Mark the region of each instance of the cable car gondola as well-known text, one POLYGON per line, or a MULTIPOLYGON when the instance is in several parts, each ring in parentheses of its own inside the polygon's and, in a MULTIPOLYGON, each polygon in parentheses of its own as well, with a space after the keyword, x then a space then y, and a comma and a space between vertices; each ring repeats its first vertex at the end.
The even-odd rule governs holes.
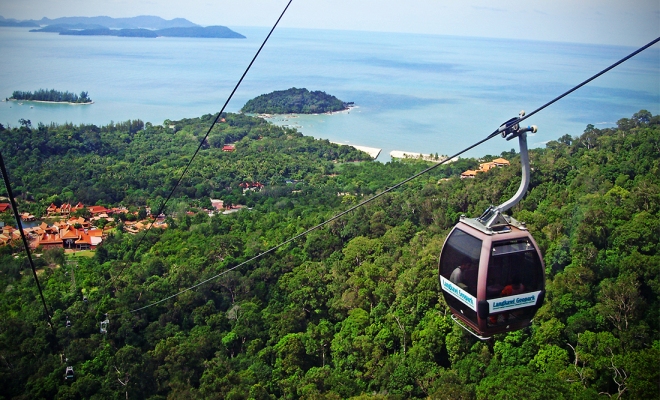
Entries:
POLYGON ((530 170, 526 137, 528 131, 536 132, 536 127, 519 128, 518 118, 513 118, 499 128, 503 135, 508 141, 518 136, 522 169, 522 181, 517 193, 509 200, 496 207, 490 206, 479 218, 468 218, 462 216, 445 241, 439 260, 439 281, 444 298, 451 310, 454 321, 480 339, 485 340, 494 334, 517 330, 529 326, 536 311, 542 304, 545 296, 545 269, 541 252, 526 226, 503 213, 522 200, 529 184, 530 170))
POLYGON ((72 366, 67 366, 65 372, 65 380, 74 379, 74 371, 72 366))
POLYGON ((105 334, 107 334, 107 327, 109 323, 109 321, 107 315, 108 315, 106 312, 106 318, 105 320, 100 322, 100 333, 105 334))

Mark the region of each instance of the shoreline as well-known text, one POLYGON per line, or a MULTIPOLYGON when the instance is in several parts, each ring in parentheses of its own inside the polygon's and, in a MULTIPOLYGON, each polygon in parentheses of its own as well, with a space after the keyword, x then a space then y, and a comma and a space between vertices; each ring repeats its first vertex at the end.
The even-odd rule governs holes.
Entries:
MULTIPOLYGON (((89 105, 94 104, 94 101, 87 102, 83 103, 61 102, 54 101, 32 100, 19 100, 11 98, 10 98, 6 101, 23 102, 41 103, 52 104, 58 104, 79 105, 89 105)), ((19 103, 20 106, 23 103, 19 103)))
MULTIPOLYGON (((432 154, 426 154, 415 152, 407 152, 394 150, 389 153, 392 159, 421 159, 425 161, 437 163, 443 162, 449 158, 445 155, 440 155, 436 156, 432 154)), ((458 157, 456 157, 446 162, 453 162, 458 160, 458 157)))
POLYGON ((252 115, 260 118, 267 119, 273 119, 279 117, 295 118, 299 118, 299 115, 333 115, 343 113, 350 113, 351 109, 359 108, 359 106, 352 105, 342 110, 336 111, 332 111, 320 113, 287 113, 281 114, 259 113, 244 113, 247 115, 252 115))
MULTIPOLYGON (((287 128, 292 128, 297 130, 305 135, 300 129, 304 127, 296 122, 288 121, 291 119, 296 119, 302 116, 315 116, 330 115, 342 113, 349 113, 351 109, 360 107, 358 106, 351 106, 346 109, 334 112, 303 114, 298 113, 284 114, 270 114, 266 113, 256 114, 248 114, 262 118, 275 125, 287 128)), ((436 163, 446 162, 450 163, 458 160, 458 157, 448 160, 448 156, 438 154, 437 159, 434 154, 426 154, 417 152, 394 150, 389 152, 390 160, 401 159, 407 159, 411 160, 416 159, 436 163)), ((324 139, 320 136, 307 135, 318 140, 329 140, 332 144, 351 146, 370 155, 375 162, 383 153, 382 148, 353 144, 347 141, 342 142, 324 139)))

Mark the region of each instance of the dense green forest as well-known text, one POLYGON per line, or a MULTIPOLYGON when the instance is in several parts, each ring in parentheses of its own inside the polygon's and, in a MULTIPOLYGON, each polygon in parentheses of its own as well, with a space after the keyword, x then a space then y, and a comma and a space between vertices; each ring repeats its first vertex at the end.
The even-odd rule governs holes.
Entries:
POLYGON ((89 98, 87 92, 83 91, 78 95, 67 91, 63 92, 54 90, 40 89, 32 93, 33 92, 14 91, 12 95, 11 99, 16 100, 28 100, 39 101, 58 102, 81 103, 89 103, 93 101, 89 98))
MULTIPOLYGON (((157 126, 137 120, 115 123, 101 127, 93 125, 39 125, 35 130, 26 124, 18 129, 7 129, 1 132, 0 150, 5 156, 14 181, 14 193, 24 199, 34 201, 25 205, 35 215, 40 216, 51 202, 58 204, 65 202, 92 204, 158 205, 167 196, 213 121, 213 116, 208 114, 199 118, 165 122, 164 126, 157 126)), ((267 123, 262 119, 236 114, 227 114, 224 122, 215 126, 191 167, 194 172, 182 182, 177 195, 192 199, 229 198, 236 204, 253 205, 253 201, 243 196, 240 184, 244 182, 260 182, 272 188, 286 186, 286 181, 315 181, 332 172, 338 163, 371 159, 368 155, 351 147, 337 145, 307 137, 291 129, 283 129, 267 123), (234 143, 236 152, 222 152, 223 145, 234 143)))
POLYGON ((346 110, 349 104, 342 101, 333 96, 321 91, 310 91, 304 88, 299 89, 295 88, 291 88, 287 90, 276 91, 258 96, 248 101, 244 106, 241 111, 245 113, 262 113, 277 114, 300 113, 306 114, 332 112, 346 110))
MULTIPOLYGON (((195 289, 141 311, 130 312, 231 268, 424 168, 424 162, 346 162, 360 157, 342 149, 242 115, 226 115, 227 123, 215 129, 168 211, 171 229, 150 233, 134 253, 139 237, 117 232, 90 258, 72 259, 52 250, 36 258, 47 304, 53 311, 53 329, 49 328, 25 257, 18 248, 0 247, 0 394, 3 398, 122 399, 210 398, 215 399, 401 399, 408 398, 467 399, 658 398, 660 338, 660 118, 642 110, 613 128, 597 129, 590 124, 582 134, 563 137, 529 153, 533 171, 528 196, 511 211, 518 220, 525 221, 545 255, 548 294, 531 327, 480 342, 453 323, 438 288, 437 261, 444 238, 461 214, 478 215, 488 206, 509 198, 520 185, 519 157, 507 152, 512 165, 462 180, 457 177, 462 169, 475 166, 478 160, 467 160, 437 169, 302 238, 195 289), (234 196, 235 201, 252 201, 252 209, 228 215, 189 214, 209 195, 234 196), (263 191, 243 194, 234 189, 239 181, 252 179, 268 183, 263 191), (217 147, 237 140, 236 152, 222 154, 217 147), (74 367, 75 379, 64 380, 65 368, 74 367), (98 329, 109 312, 106 335, 98 329)), ((153 201, 171 186, 210 123, 211 116, 151 126, 134 121, 102 127, 68 125, 12 128, 1 131, 0 149, 8 161, 11 178, 21 193, 19 207, 28 207, 48 197, 106 193, 98 201, 153 201), (60 173, 74 180, 58 179, 60 173)))

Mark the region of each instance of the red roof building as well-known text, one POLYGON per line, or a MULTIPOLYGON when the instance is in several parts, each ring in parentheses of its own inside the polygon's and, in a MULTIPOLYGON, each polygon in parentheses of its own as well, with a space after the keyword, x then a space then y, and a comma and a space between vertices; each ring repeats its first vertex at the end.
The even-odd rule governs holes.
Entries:
POLYGON ((70 203, 65 203, 61 205, 59 209, 60 214, 70 214, 71 210, 72 207, 71 207, 70 203))
POLYGON ((59 235, 62 240, 62 244, 64 248, 75 248, 76 241, 80 238, 78 231, 72 228, 68 228, 63 230, 60 230, 59 235))
POLYGON ((510 163, 508 160, 502 158, 498 158, 491 161, 496 164, 495 165, 499 167, 503 166, 507 166, 511 164, 510 163))
POLYGON ((90 212, 90 213, 94 215, 104 213, 108 213, 106 212, 110 211, 103 206, 89 206, 88 209, 90 212))
POLYGON ((0 203, 0 212, 4 212, 11 209, 10 204, 11 203, 0 203))
POLYGON ((77 249, 82 250, 94 250, 101 241, 100 237, 92 236, 89 231, 82 230, 78 230, 79 238, 75 243, 77 249))
POLYGON ((48 215, 50 215, 54 214, 58 212, 58 207, 51 203, 51 204, 46 210, 48 215))
POLYGON ((38 245, 44 249, 57 248, 63 248, 63 242, 61 238, 60 238, 58 234, 53 234, 43 233, 39 238, 38 245))
POLYGON ((502 158, 498 158, 490 162, 481 163, 478 170, 467 170, 461 174, 461 179, 469 178, 473 178, 479 173, 483 172, 487 172, 492 169, 498 167, 507 166, 511 163, 507 160, 502 158))
POLYGON ((54 215, 67 215, 71 213, 72 209, 71 205, 69 203, 65 203, 58 207, 51 203, 51 204, 47 209, 47 215, 51 216, 54 215))
POLYGON ((222 150, 225 152, 231 152, 235 151, 235 146, 233 145, 224 145, 222 150))

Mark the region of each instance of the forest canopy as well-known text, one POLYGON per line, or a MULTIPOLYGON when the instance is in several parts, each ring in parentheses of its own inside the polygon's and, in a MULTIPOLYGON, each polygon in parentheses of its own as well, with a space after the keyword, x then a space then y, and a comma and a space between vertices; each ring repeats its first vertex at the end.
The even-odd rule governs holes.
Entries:
POLYGON ((264 94, 248 101, 240 111, 244 113, 258 113, 279 114, 300 113, 304 114, 321 113, 341 111, 346 109, 353 103, 346 103, 322 91, 310 91, 304 88, 298 89, 294 87, 287 90, 275 91, 268 94, 264 94))
MULTIPOLYGON (((531 327, 481 342, 455 324, 439 291, 437 264, 442 242, 461 214, 476 216, 489 206, 510 198, 520 185, 520 156, 507 154, 512 166, 493 169, 472 179, 459 179, 460 171, 479 162, 469 158, 437 169, 324 226, 237 269, 229 270, 359 202, 366 196, 405 179, 426 166, 421 162, 343 162, 341 149, 246 116, 227 114, 226 124, 211 132, 218 142, 206 144, 168 214, 171 228, 142 237, 116 232, 89 258, 46 252, 36 259, 40 281, 54 324, 50 329, 24 254, 20 248, 0 247, 0 385, 6 398, 166 399, 171 398, 248 399, 405 399, 409 398, 468 399, 583 399, 605 396, 626 399, 658 398, 660 342, 660 118, 643 110, 605 130, 588 125, 582 133, 563 136, 529 152, 533 173, 526 198, 511 210, 515 218, 526 223, 544 254, 547 296, 531 327), (269 183, 261 192, 231 190, 219 194, 254 202, 251 210, 209 217, 196 204, 211 191, 222 190, 255 176, 269 183), (132 312, 222 272, 226 272, 198 288, 139 311, 132 312), (220 143, 237 141, 235 153, 213 152, 220 143), (75 371, 74 379, 64 379, 68 365, 75 371), (100 323, 108 317, 107 333, 100 332, 100 323), (312 156, 314 160, 295 171, 295 166, 312 156), (254 157, 241 164, 240 152, 254 157)), ((29 126, 0 130, 0 147, 15 185, 21 187, 20 209, 45 195, 68 196, 102 180, 107 195, 133 202, 138 187, 146 201, 170 186, 213 117, 209 115, 155 126, 136 120, 104 127, 63 125, 30 130, 29 126), (63 166, 81 168, 82 178, 68 182, 47 171, 63 166), (73 143, 71 154, 59 149, 65 139, 73 143)))

